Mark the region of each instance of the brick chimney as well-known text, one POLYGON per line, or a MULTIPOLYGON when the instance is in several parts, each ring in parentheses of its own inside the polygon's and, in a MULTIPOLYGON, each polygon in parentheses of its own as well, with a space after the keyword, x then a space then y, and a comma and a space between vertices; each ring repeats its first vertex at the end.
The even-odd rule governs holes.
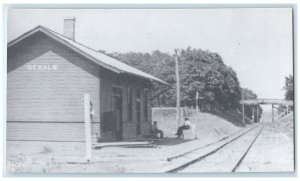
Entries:
POLYGON ((69 39, 73 40, 74 42, 75 38, 75 24, 76 18, 74 17, 66 17, 68 18, 64 18, 64 31, 63 35, 69 39))

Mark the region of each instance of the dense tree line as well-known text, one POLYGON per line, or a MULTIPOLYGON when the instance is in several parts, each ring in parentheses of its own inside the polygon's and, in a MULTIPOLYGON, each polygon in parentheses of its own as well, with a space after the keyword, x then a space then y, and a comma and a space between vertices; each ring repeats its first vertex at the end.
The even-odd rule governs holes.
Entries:
MULTIPOLYGON (((196 106, 195 96, 197 91, 199 94, 199 105, 213 105, 221 108, 230 109, 241 110, 241 106, 239 102, 241 99, 241 88, 235 71, 229 66, 225 65, 220 55, 206 50, 196 49, 188 48, 179 51, 178 58, 179 58, 179 62, 181 97, 181 106, 196 106)), ((109 55, 118 59, 125 63, 137 68, 169 83, 171 87, 167 89, 165 85, 156 84, 152 95, 156 95, 161 92, 164 92, 158 96, 157 96, 153 103, 160 106, 176 106, 176 89, 175 85, 176 81, 175 76, 175 63, 174 59, 175 54, 171 54, 155 51, 151 53, 137 53, 133 52, 123 53, 110 53, 109 55)))

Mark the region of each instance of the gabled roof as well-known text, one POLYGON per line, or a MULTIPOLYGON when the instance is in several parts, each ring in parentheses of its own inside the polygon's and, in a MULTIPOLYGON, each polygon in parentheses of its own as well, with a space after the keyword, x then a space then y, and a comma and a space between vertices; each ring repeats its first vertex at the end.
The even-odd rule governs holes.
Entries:
POLYGON ((82 55, 88 59, 103 67, 108 69, 117 73, 124 73, 139 77, 140 77, 153 81, 168 85, 169 84, 149 74, 128 65, 118 60, 85 46, 75 41, 71 40, 60 34, 45 27, 41 26, 37 26, 37 27, 23 34, 17 38, 13 40, 8 43, 8 47, 12 47, 11 46, 38 32, 42 32, 52 38, 63 44, 82 55))

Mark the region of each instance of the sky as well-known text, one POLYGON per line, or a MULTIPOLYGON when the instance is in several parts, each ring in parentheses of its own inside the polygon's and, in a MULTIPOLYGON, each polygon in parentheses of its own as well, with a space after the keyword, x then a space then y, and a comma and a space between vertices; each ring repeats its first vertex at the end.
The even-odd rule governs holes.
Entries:
POLYGON ((257 94, 259 98, 275 98, 280 99, 284 98, 283 85, 284 87, 285 77, 293 73, 293 58, 292 9, 288 8, 254 8, 248 9, 244 8, 230 9, 225 9, 74 9, 42 9, 29 10, 21 9, 10 9, 8 12, 7 40, 10 41, 39 25, 44 26, 62 34, 63 32, 63 19, 66 17, 76 17, 75 36, 75 40, 96 50, 104 50, 108 52, 151 52, 157 50, 172 54, 176 48, 184 49, 190 46, 194 48, 206 50, 220 54, 225 64, 232 67, 236 72, 241 86, 252 90, 257 94))

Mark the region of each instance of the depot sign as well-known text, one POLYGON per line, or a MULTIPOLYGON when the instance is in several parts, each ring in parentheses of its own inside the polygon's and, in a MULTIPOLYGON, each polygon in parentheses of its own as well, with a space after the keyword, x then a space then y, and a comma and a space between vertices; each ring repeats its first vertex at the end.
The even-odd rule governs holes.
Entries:
POLYGON ((58 66, 54 64, 29 64, 28 66, 27 64, 27 69, 30 70, 34 71, 37 70, 52 71, 54 71, 58 69, 58 66))

